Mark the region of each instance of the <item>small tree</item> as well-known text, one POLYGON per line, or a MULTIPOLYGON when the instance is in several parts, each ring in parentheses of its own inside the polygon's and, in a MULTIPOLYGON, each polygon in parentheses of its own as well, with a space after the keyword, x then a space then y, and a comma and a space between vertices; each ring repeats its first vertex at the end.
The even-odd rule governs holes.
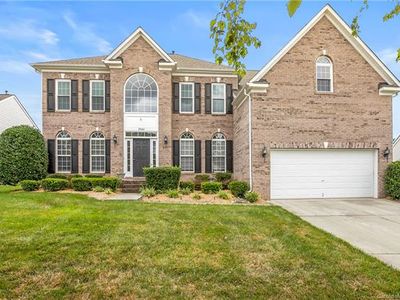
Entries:
POLYGON ((39 130, 33 128, 25 125, 22 125, 9 128, 0 135, 0 183, 14 185, 23 180, 38 180, 42 179, 46 176, 47 172, 48 157, 44 139, 39 130))

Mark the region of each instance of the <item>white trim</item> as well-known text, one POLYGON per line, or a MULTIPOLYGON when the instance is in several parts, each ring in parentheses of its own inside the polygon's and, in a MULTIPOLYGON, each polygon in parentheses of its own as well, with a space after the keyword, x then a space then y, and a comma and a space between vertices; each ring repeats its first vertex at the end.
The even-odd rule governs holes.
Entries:
POLYGON ((105 112, 105 80, 90 80, 90 112, 105 112), (92 83, 94 83, 95 82, 102 82, 103 84, 103 110, 93 110, 92 107, 92 83))
MULTIPOLYGON (((223 173, 227 171, 227 161, 226 157, 227 147, 226 141, 227 141, 225 134, 221 133, 223 132, 217 132, 221 134, 222 134, 224 138, 222 139, 214 139, 214 137, 216 133, 214 133, 212 138, 211 141, 211 173, 223 173), (214 171, 214 167, 213 160, 214 157, 213 152, 213 144, 214 140, 215 142, 219 142, 223 141, 225 145, 224 148, 225 148, 224 159, 224 171, 214 171)), ((223 157, 221 156, 214 156, 217 157, 223 157)))
POLYGON ((116 59, 126 50, 126 49, 140 37, 143 37, 156 51, 160 56, 168 62, 174 63, 174 62, 170 56, 151 38, 141 27, 139 27, 127 38, 104 59, 103 62, 107 64, 111 64, 116 63, 112 61, 116 59))
POLYGON ((384 79, 391 85, 400 86, 400 82, 393 74, 371 50, 360 38, 353 36, 350 28, 344 20, 334 11, 330 5, 326 5, 305 27, 298 32, 296 36, 269 61, 249 82, 256 82, 263 78, 282 57, 291 49, 292 49, 297 42, 319 21, 325 16, 329 19, 332 23, 345 37, 350 43, 375 70, 384 79))
POLYGON ((55 82, 55 111, 58 112, 71 112, 71 108, 72 100, 71 102, 72 87, 71 80, 69 79, 56 79, 55 82), (69 82, 69 91, 70 89, 69 102, 70 102, 69 109, 58 109, 58 83, 61 82, 69 82))
POLYGON ((318 93, 325 94, 323 93, 330 94, 334 92, 333 79, 333 65, 332 61, 329 57, 325 55, 320 55, 322 56, 318 56, 315 63, 315 91, 318 93), (318 66, 327 66, 329 65, 330 70, 330 90, 328 91, 319 91, 318 88, 318 66), (324 57, 328 59, 329 60, 329 64, 317 62, 319 61, 317 60, 322 57, 324 57))
POLYGON ((179 82, 179 113, 182 114, 194 114, 195 110, 195 90, 194 92, 195 86, 193 82, 179 82), (185 111, 184 113, 182 110, 182 104, 181 99, 182 101, 182 85, 191 85, 192 87, 192 111, 188 112, 185 111))
POLYGON ((71 174, 72 172, 72 138, 70 134, 66 131, 64 132, 67 132, 69 136, 69 138, 59 138, 58 136, 63 130, 59 132, 58 132, 55 139, 56 143, 55 144, 55 173, 71 174), (65 140, 70 141, 71 152, 70 159, 70 171, 59 171, 58 168, 58 157, 60 156, 64 157, 68 157, 68 155, 58 155, 58 141, 60 141, 61 140, 65 140))
POLYGON ((181 163, 182 159, 180 158, 185 157, 192 157, 193 159, 193 163, 192 170, 182 170, 183 173, 195 173, 195 159, 196 155, 195 150, 195 140, 194 135, 190 132, 185 132, 181 134, 179 138, 179 164, 180 168, 182 168, 182 164, 181 163), (193 142, 192 143, 193 149, 193 155, 182 155, 182 140, 189 141, 193 142), (182 139, 182 136, 185 134, 189 134, 193 137, 191 138, 186 138, 182 139))
POLYGON ((379 89, 379 95, 382 96, 394 96, 400 92, 400 87, 396 87, 384 86, 379 89))
POLYGON ((224 83, 212 83, 211 86, 211 114, 216 115, 225 115, 226 113, 226 84, 224 83), (213 95, 213 86, 216 85, 223 85, 224 87, 223 91, 224 93, 224 102, 223 100, 224 106, 224 111, 222 112, 214 112, 213 105, 214 96, 213 95))
POLYGON ((374 167, 373 165, 374 171, 373 179, 374 181, 374 190, 373 192, 374 198, 378 198, 378 168, 379 164, 378 160, 379 156, 379 151, 376 149, 375 148, 374 155, 374 167))
POLYGON ((90 169, 90 173, 93 174, 101 174, 105 173, 106 165, 106 141, 103 133, 99 131, 97 131, 97 132, 102 134, 103 136, 103 138, 92 138, 92 136, 95 132, 91 133, 90 138, 89 136, 90 146, 89 153, 90 153, 89 157, 90 169), (104 151, 104 155, 92 155, 92 140, 98 140, 103 141, 104 151), (104 157, 104 160, 103 171, 93 171, 92 166, 92 156, 95 157, 104 157))

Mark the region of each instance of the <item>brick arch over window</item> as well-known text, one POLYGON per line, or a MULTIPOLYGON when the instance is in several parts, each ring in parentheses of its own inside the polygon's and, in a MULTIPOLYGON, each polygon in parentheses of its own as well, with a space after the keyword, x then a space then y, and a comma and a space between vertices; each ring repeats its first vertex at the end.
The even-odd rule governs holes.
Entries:
POLYGON ((157 113, 158 109, 158 86, 154 78, 147 74, 143 73, 136 73, 128 78, 125 84, 124 89, 125 108, 125 112, 130 113, 157 113))

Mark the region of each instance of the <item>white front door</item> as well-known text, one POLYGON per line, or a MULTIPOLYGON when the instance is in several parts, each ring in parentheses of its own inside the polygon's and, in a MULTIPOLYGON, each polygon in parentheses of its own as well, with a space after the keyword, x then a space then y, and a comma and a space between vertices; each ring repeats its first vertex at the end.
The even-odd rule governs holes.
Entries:
POLYGON ((270 179, 271 195, 271 199, 320 198, 374 197, 376 188, 376 150, 328 149, 322 149, 320 150, 271 150, 271 175, 270 179))

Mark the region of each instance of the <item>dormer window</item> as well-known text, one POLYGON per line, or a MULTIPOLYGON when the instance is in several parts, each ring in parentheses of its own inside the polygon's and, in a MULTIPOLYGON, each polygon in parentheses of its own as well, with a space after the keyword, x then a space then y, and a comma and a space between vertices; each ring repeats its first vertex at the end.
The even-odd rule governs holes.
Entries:
POLYGON ((332 63, 330 59, 326 56, 321 56, 317 59, 316 64, 316 75, 317 83, 316 81, 317 87, 317 92, 333 92, 333 72, 332 63))

